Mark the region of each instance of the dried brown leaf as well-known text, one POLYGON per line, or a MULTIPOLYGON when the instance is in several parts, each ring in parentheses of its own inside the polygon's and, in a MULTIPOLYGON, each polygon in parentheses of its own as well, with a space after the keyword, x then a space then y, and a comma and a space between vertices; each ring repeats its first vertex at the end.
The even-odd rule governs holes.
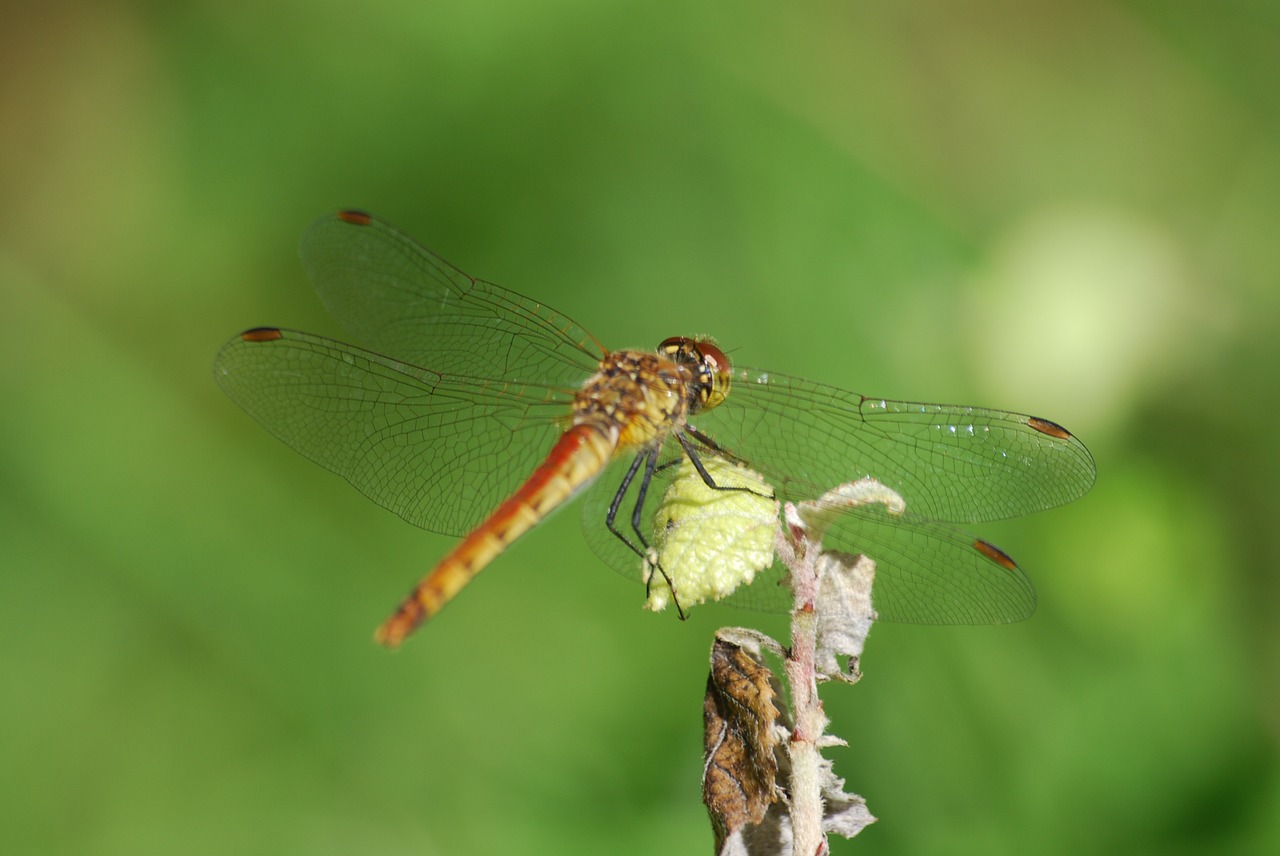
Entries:
POLYGON ((768 808, 781 796, 777 785, 778 765, 778 684, 758 650, 753 651, 718 637, 712 647, 711 666, 704 703, 704 756, 703 797, 716 832, 717 851, 733 832, 761 823, 768 808))

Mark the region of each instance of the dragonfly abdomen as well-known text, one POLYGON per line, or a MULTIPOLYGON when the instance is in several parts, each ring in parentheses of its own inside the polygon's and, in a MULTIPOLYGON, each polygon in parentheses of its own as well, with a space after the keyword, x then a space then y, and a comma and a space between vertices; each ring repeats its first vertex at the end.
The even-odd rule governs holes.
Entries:
POLYGON ((561 436, 545 460, 517 490, 472 531, 420 582, 392 616, 374 634, 378 642, 394 648, 419 625, 435 615, 482 570, 511 544, 598 475, 610 460, 617 445, 616 431, 589 422, 574 425, 561 436))

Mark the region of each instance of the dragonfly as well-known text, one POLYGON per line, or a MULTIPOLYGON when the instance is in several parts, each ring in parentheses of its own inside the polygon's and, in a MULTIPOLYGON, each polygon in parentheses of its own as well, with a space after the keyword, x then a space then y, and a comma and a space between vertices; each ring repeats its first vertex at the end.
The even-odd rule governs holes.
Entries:
MULTIPOLYGON (((426 574, 374 636, 393 648, 434 616, 509 545, 581 491, 585 492, 584 527, 588 543, 607 564, 635 579, 650 579, 655 509, 682 462, 692 463, 708 487, 719 488, 703 462, 715 458, 751 468, 782 502, 812 500, 853 479, 874 478, 903 498, 906 511, 870 505, 847 510, 826 533, 823 547, 868 555, 878 564, 872 602, 880 620, 925 624, 988 624, 1023 620, 1035 610, 1036 594, 1026 574, 1006 553, 958 526, 1021 516, 1073 501, 1091 488, 1097 469, 1085 445, 1050 419, 970 406, 899 401, 869 396, 771 371, 739 367, 709 337, 673 336, 654 349, 610 350, 571 319, 548 306, 462 272, 384 221, 360 211, 342 211, 317 219, 300 242, 303 265, 324 305, 360 346, 286 328, 254 327, 229 340, 216 355, 213 374, 226 394, 278 438, 411 524, 463 539, 426 574)), ((728 602, 771 609, 786 606, 785 569, 775 564, 728 602)))

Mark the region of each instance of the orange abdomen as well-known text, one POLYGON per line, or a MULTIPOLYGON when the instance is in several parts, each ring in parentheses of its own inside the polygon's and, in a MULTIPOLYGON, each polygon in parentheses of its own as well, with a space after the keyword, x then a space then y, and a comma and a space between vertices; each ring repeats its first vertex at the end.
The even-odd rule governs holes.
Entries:
POLYGON ((436 614, 486 566, 512 543, 572 496, 602 471, 614 452, 617 442, 604 428, 588 423, 574 425, 563 434, 544 461, 515 493, 496 508, 490 516, 463 539, 415 588, 394 614, 379 627, 375 634, 376 641, 389 647, 396 647, 419 625, 436 614))

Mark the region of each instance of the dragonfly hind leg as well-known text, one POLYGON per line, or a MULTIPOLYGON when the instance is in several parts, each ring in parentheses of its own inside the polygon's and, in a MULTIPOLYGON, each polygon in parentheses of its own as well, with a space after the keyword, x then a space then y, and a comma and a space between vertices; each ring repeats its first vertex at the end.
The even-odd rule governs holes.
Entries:
MULTIPOLYGON (((621 541, 649 567, 656 570, 674 594, 675 590, 673 582, 662 567, 642 531, 642 513, 648 490, 655 472, 661 446, 655 446, 635 456, 610 503, 606 518, 606 525, 609 531, 621 541), (639 546, 616 526, 616 520, 623 501, 642 465, 644 469, 640 481, 630 520, 632 531, 639 546)), ((680 619, 685 619, 686 615, 677 597, 673 597, 680 619)), ((646 581, 646 597, 653 579, 651 573, 646 581)))
MULTIPOLYGON (((747 486, 718 485, 701 460, 698 452, 693 446, 683 432, 675 434, 687 456, 704 483, 709 489, 723 491, 739 491, 753 494, 765 499, 776 499, 772 491, 766 494, 761 493, 747 486)), ((708 446, 713 451, 720 455, 721 450, 704 435, 687 428, 691 435, 708 446)), ((733 463, 738 462, 731 456, 725 454, 725 459, 733 463)))

